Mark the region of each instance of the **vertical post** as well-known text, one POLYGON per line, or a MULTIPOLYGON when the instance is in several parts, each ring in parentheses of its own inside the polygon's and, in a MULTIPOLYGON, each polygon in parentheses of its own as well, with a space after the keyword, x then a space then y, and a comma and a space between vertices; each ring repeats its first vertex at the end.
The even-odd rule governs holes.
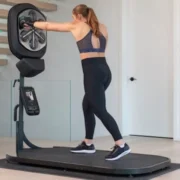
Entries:
POLYGON ((23 118, 24 112, 23 114, 24 108, 23 110, 23 105, 20 93, 21 93, 20 90, 21 92, 21 87, 24 87, 24 76, 23 78, 20 74, 19 90, 19 120, 15 123, 17 123, 16 126, 16 149, 17 157, 19 152, 19 151, 23 149, 24 133, 24 123, 23 118))

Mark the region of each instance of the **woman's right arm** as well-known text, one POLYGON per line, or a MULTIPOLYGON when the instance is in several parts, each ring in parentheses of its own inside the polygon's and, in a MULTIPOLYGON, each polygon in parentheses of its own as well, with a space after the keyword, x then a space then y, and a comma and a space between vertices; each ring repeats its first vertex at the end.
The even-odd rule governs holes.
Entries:
POLYGON ((36 28, 45 30, 50 31, 66 32, 70 32, 75 29, 75 24, 71 22, 64 23, 52 22, 35 22, 34 24, 34 28, 35 26, 36 28))
POLYGON ((106 38, 106 47, 107 49, 108 39, 108 33, 107 28, 104 24, 100 24, 100 30, 105 38, 106 38))

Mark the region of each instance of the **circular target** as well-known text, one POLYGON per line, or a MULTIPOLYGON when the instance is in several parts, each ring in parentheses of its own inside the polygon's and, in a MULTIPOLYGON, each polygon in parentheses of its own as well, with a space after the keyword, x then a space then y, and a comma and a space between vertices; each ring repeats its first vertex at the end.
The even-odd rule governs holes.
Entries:
POLYGON ((13 55, 15 55, 18 59, 22 60, 24 58, 39 58, 43 57, 46 52, 47 48, 47 32, 44 30, 39 31, 43 33, 42 35, 40 32, 41 38, 38 37, 35 32, 40 30, 30 25, 32 24, 29 23, 33 23, 33 20, 38 21, 36 20, 41 20, 46 21, 46 16, 35 6, 31 4, 27 3, 23 3, 13 6, 8 12, 8 19, 7 24, 8 28, 7 31, 9 48, 13 55))
POLYGON ((19 25, 20 23, 19 32, 19 40, 22 45, 28 50, 33 52, 38 51, 39 51, 43 48, 46 47, 47 39, 46 41, 47 36, 46 31, 34 27, 24 26, 23 28, 23 22, 24 24, 26 20, 29 20, 30 22, 39 21, 46 21, 46 19, 39 12, 35 10, 30 9, 22 12, 19 16, 19 25))

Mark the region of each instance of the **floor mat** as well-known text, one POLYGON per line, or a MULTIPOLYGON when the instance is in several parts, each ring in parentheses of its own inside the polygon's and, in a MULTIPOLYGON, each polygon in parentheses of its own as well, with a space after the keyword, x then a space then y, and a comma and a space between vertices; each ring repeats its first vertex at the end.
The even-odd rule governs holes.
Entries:
POLYGON ((149 180, 156 177, 163 175, 176 170, 179 169, 180 169, 180 164, 171 164, 170 168, 168 168, 164 170, 156 172, 156 173, 144 175, 142 176, 132 177, 128 176, 110 176, 99 174, 93 174, 85 173, 70 171, 63 170, 58 169, 44 168, 36 166, 36 167, 27 165, 13 164, 9 164, 5 159, 1 159, 3 160, 0 160, 0 168, 15 170, 30 172, 37 173, 54 175, 59 176, 63 176, 77 178, 85 179, 100 180, 149 180))

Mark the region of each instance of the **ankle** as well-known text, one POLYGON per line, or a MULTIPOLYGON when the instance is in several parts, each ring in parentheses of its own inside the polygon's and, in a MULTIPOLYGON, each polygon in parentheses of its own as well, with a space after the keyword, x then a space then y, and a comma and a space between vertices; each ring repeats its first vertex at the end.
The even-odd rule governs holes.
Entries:
POLYGON ((88 145, 89 145, 93 144, 93 140, 87 139, 85 139, 84 142, 88 145))
POLYGON ((125 142, 123 140, 119 140, 114 143, 118 146, 124 146, 125 142))

